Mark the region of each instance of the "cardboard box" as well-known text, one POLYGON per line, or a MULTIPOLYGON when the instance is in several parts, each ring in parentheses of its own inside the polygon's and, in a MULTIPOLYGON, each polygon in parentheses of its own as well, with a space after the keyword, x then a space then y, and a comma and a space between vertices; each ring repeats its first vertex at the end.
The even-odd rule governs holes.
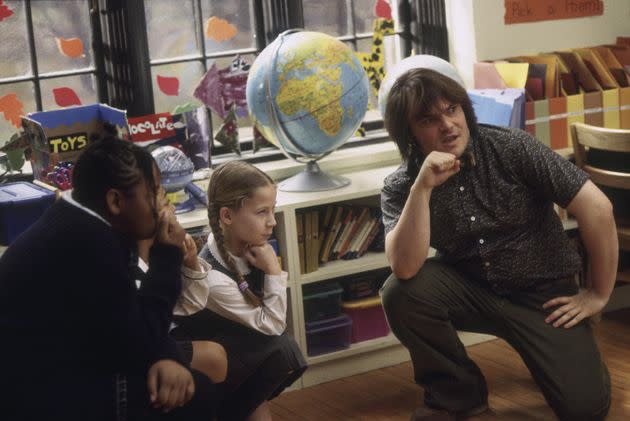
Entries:
POLYGON ((35 179, 64 190, 71 188, 70 172, 55 173, 55 166, 60 163, 74 163, 82 151, 89 143, 101 139, 108 132, 128 141, 129 136, 125 111, 116 109, 103 104, 95 104, 86 106, 72 107, 58 110, 30 113, 22 119, 22 125, 31 147, 31 162, 35 179))

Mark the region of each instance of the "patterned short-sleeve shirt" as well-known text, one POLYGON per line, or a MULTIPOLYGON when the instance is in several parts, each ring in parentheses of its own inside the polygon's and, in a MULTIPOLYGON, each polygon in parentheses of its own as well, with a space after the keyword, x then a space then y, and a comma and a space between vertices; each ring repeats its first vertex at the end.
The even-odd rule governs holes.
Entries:
MULTIPOLYGON (((565 208, 588 179, 587 174, 524 131, 480 124, 478 136, 470 139, 466 152, 474 157, 475 165, 468 165, 441 185, 433 189, 430 200, 431 246, 437 250, 441 260, 451 265, 470 278, 486 284, 498 293, 504 293, 571 276, 581 269, 581 259, 570 243, 561 222, 553 207, 553 202, 565 208)), ((411 158, 385 179, 380 201, 386 234, 395 227, 423 160, 422 155, 411 158)))

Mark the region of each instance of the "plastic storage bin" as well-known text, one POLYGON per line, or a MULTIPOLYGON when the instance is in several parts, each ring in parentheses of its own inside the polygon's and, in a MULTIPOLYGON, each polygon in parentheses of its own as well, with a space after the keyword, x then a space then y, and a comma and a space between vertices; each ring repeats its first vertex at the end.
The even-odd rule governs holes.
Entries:
POLYGON ((306 322, 312 322, 325 319, 329 319, 338 316, 341 312, 341 294, 343 290, 339 284, 335 282, 316 283, 303 286, 303 294, 304 316, 306 322))
POLYGON ((351 342, 352 320, 347 314, 342 314, 333 318, 312 322, 305 323, 306 330, 307 352, 308 356, 314 356, 332 352, 348 348, 351 342))
POLYGON ((365 299, 348 302, 342 304, 343 311, 351 317, 352 323, 351 343, 355 343, 379 337, 385 336, 389 333, 389 329, 379 297, 373 297, 365 299))
POLYGON ((0 185, 0 244, 4 245, 8 245, 24 231, 34 223, 55 200, 55 193, 49 190, 28 182, 17 182, 0 185))

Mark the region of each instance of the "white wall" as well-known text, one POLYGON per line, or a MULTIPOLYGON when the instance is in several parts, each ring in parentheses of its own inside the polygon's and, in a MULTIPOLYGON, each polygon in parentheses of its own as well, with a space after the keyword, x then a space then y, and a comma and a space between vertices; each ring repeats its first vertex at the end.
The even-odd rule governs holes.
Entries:
POLYGON ((504 20, 505 9, 504 0, 446 0, 447 24, 449 28, 449 46, 451 63, 456 66, 468 87, 472 87, 473 83, 472 64, 476 61, 499 59, 517 55, 527 55, 550 51, 610 43, 614 43, 617 36, 630 36, 630 0, 604 0, 604 14, 599 16, 505 25, 504 20))

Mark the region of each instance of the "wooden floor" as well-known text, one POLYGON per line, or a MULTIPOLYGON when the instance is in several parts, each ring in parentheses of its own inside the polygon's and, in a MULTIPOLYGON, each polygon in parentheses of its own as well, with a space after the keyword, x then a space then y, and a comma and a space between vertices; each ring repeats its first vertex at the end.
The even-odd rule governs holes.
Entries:
MULTIPOLYGON (((271 402, 274 421, 294 421, 305 420, 322 421, 351 420, 374 421, 407 421, 411 413, 421 402, 422 391, 412 382, 412 370, 410 362, 393 366, 283 394, 271 402)), ((501 339, 468 347, 468 352, 486 376, 490 392, 489 401, 491 411, 469 420, 500 420, 504 421, 521 420, 533 420, 547 421, 556 419, 519 356, 501 339)), ((630 421, 630 308, 607 314, 596 326, 596 333, 600 347, 611 373, 612 389, 612 405, 608 419, 612 421, 630 421)))

